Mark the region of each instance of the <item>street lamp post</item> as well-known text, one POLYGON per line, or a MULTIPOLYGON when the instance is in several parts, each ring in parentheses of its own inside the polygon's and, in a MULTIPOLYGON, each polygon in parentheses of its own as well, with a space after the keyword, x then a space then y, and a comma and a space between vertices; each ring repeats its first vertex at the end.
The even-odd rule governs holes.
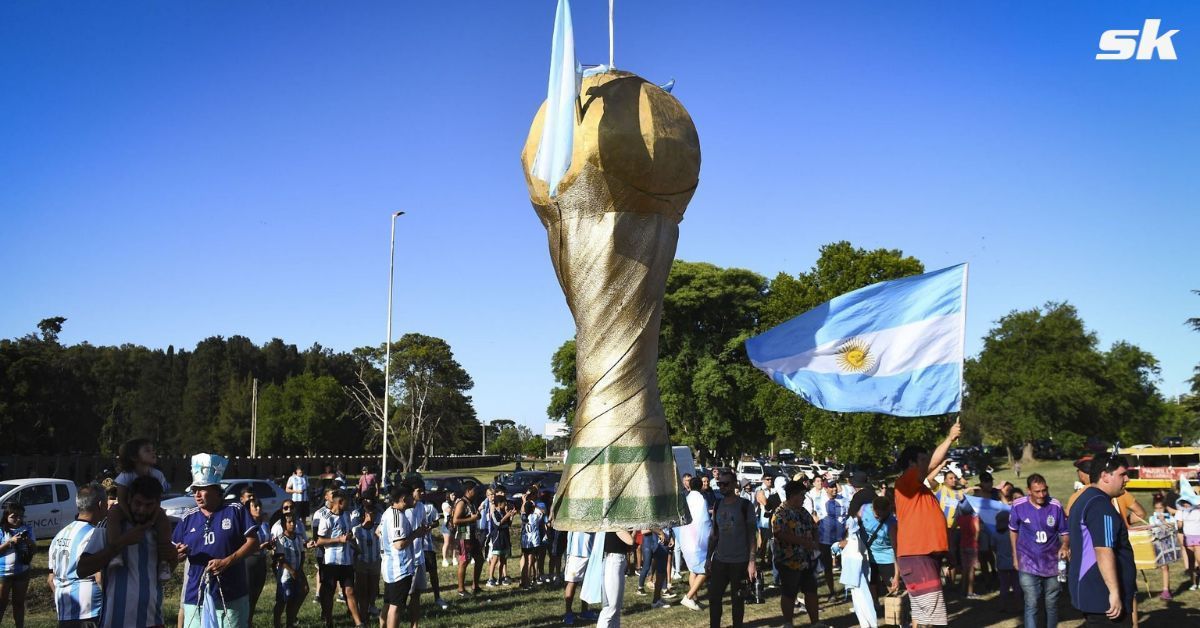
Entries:
POLYGON ((391 240, 389 258, 389 278, 387 320, 387 338, 385 344, 385 377, 384 390, 381 475, 383 483, 387 483, 389 422, 390 366, 390 351, 392 340, 392 302, 394 267, 395 230, 396 218, 404 215, 404 211, 395 211, 391 217, 391 240))

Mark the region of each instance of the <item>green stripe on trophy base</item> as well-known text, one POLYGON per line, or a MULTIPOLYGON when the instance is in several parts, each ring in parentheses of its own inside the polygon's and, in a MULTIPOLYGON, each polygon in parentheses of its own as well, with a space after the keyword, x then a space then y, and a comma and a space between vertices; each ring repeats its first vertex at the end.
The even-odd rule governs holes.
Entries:
POLYGON ((671 447, 666 445, 632 446, 609 445, 605 447, 591 447, 583 446, 570 448, 566 460, 566 464, 590 464, 594 465, 611 464, 629 464, 647 462, 661 463, 671 459, 671 447))
POLYGON ((677 495, 658 495, 638 497, 619 497, 615 499, 567 497, 556 500, 554 507, 554 525, 557 530, 598 531, 625 529, 643 529, 653 526, 678 526, 688 522, 687 507, 683 498, 677 495))

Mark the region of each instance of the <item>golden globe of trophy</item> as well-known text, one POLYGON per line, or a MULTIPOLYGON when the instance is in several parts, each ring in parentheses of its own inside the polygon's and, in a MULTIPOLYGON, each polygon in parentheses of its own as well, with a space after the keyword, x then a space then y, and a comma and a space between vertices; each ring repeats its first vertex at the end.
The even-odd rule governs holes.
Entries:
POLYGON ((547 183, 531 175, 545 116, 545 102, 534 119, 521 156, 531 201, 547 233, 551 260, 576 324, 577 406, 571 443, 551 511, 556 529, 587 531, 647 528, 653 525, 677 525, 689 522, 657 385, 656 366, 663 294, 676 249, 678 225, 699 181, 700 153, 697 131, 687 111, 671 94, 633 74, 614 70, 583 78, 577 103, 571 162, 552 199, 547 183))

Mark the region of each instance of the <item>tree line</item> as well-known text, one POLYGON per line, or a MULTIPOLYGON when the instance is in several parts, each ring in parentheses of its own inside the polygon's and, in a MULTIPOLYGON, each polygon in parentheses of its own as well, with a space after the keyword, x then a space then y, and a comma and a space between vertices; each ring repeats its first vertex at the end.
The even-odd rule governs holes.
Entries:
MULTIPOLYGON (((0 453, 116 453, 123 442, 132 437, 150 437, 163 455, 183 455, 205 450, 240 456, 250 454, 252 388, 258 380, 257 455, 305 455, 373 451, 381 443, 384 345, 339 352, 315 344, 303 351, 277 338, 258 346, 242 335, 205 337, 191 349, 152 349, 137 345, 97 346, 84 342, 67 346, 58 340, 67 319, 53 316, 38 323, 36 332, 0 343, 0 453)), ((468 392, 474 384, 443 339, 410 332, 392 344, 389 446, 404 470, 415 467, 425 455, 479 451, 479 424, 468 392)))
MULTIPOLYGON (((924 273, 923 262, 894 249, 864 250, 844 241, 825 245, 811 270, 793 275, 782 272, 769 279, 748 270, 677 260, 668 278, 660 336, 658 383, 673 441, 691 446, 703 457, 732 458, 740 454, 806 446, 817 455, 827 455, 844 462, 886 464, 903 444, 935 441, 955 416, 900 418, 870 413, 833 413, 816 408, 770 380, 749 364, 744 345, 745 340, 839 295, 873 283, 924 273)), ((1087 329, 1075 308, 1066 302, 1049 302, 1044 305, 1006 314, 987 332, 981 354, 966 361, 963 418, 965 441, 1007 446, 1030 455, 1033 441, 1050 438, 1063 450, 1079 449, 1088 436, 1129 444, 1155 442, 1163 435, 1181 435, 1189 442, 1200 435, 1200 365, 1192 379, 1192 395, 1166 400, 1158 388, 1160 367, 1153 355, 1123 340, 1101 349, 1095 333, 1087 329)), ((549 417, 571 423, 575 409, 575 340, 566 340, 551 357, 551 371, 557 384, 550 392, 549 417)), ((1200 318, 1187 322, 1200 332, 1200 318)))

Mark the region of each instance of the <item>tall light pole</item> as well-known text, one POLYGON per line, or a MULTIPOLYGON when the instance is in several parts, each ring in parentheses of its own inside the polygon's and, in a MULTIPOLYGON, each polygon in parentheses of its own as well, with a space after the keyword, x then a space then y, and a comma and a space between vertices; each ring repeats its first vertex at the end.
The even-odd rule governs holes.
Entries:
POLYGON ((383 414, 382 451, 382 464, 381 468, 382 482, 387 483, 389 422, 390 367, 390 351, 392 340, 392 295, 393 289, 395 229, 396 219, 406 213, 398 210, 391 215, 391 240, 389 258, 389 278, 387 320, 387 339, 385 343, 385 376, 383 414))

